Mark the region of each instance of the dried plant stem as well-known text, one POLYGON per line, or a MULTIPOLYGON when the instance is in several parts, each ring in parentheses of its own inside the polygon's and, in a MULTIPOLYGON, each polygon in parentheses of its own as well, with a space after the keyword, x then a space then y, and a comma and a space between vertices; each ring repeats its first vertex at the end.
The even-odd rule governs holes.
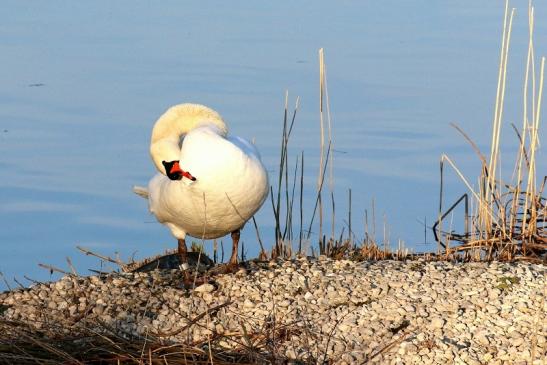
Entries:
POLYGON ((486 260, 498 259, 505 260, 526 260, 536 262, 543 262, 547 261, 546 200, 542 197, 543 187, 538 191, 536 183, 537 179, 536 162, 539 143, 539 132, 544 79, 545 58, 541 59, 538 86, 536 82, 533 35, 534 23, 534 9, 529 2, 528 13, 529 39, 524 78, 523 97, 522 132, 513 125, 519 141, 519 147, 512 175, 513 183, 507 184, 502 180, 500 150, 500 139, 504 105, 508 58, 514 9, 509 12, 509 3, 506 1, 494 115, 493 119, 490 156, 488 164, 476 145, 459 127, 453 125, 471 145, 481 160, 482 166, 478 182, 478 189, 474 189, 449 157, 445 155, 441 155, 441 183, 439 208, 439 218, 436 224, 440 229, 435 231, 439 244, 446 247, 446 257, 452 256, 457 252, 464 252, 465 259, 486 260), (474 199, 471 200, 472 210, 471 228, 463 235, 452 234, 451 228, 447 233, 442 231, 442 220, 448 213, 442 214, 444 185, 443 178, 444 163, 448 163, 454 170, 470 191, 474 199), (459 246, 449 247, 450 242, 456 240, 463 243, 459 246), (441 240, 446 240, 444 245, 441 240))
POLYGON ((125 264, 121 261, 118 259, 114 259, 108 256, 101 255, 91 251, 87 249, 80 246, 76 246, 76 248, 84 253, 84 254, 94 256, 99 258, 102 260, 109 262, 114 263, 120 266, 124 266, 125 264))
POLYGON ((348 190, 348 206, 349 204, 348 213, 348 221, 349 239, 351 245, 353 242, 352 220, 352 192, 351 188, 349 189, 348 190))
POLYGON ((261 251, 260 256, 265 255, 266 253, 260 234, 256 221, 255 217, 253 216, 252 218, 253 224, 255 228, 256 236, 257 234, 257 239, 259 243, 261 251))
POLYGON ((56 272, 60 273, 64 275, 72 275, 72 273, 66 271, 56 267, 52 265, 46 264, 38 263, 38 267, 39 266, 50 271, 51 273, 56 272))
MULTIPOLYGON (((307 239, 309 239, 312 231, 312 228, 315 215, 320 204, 321 196, 321 192, 324 182, 325 175, 323 174, 321 182, 319 186, 318 192, 317 194, 316 201, 312 215, 309 226, 308 231, 307 239)), ((327 163, 328 159, 331 150, 329 145, 327 149, 326 158, 324 163, 325 165, 324 167, 326 167, 326 161, 327 163)), ((323 236, 320 236, 320 240, 321 238, 323 236)))
MULTIPOLYGON (((508 12, 509 0, 506 0, 502 39, 498 77, 498 83, 496 95, 495 108, 493 122, 493 127, 490 159, 488 171, 489 172, 490 186, 494 186, 494 181, 496 174, 496 169, 499 152, 499 143, 503 110, 503 105, 505 90, 506 75, 509 44, 514 10, 513 8, 509 17, 508 12)), ((488 189, 486 192, 488 200, 490 198, 490 192, 488 189)))
POLYGON ((299 246, 298 253, 302 255, 302 248, 303 226, 303 189, 304 183, 303 185, 304 167, 304 151, 302 151, 301 154, 301 167, 300 172, 301 170, 300 183, 300 197, 299 201, 300 219, 299 241, 299 246))

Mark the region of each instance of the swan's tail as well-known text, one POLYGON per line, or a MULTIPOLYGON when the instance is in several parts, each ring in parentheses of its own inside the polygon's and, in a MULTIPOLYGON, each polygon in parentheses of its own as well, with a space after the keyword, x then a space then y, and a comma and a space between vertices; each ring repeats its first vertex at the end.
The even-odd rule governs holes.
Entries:
POLYGON ((134 187, 133 185, 133 192, 138 195, 146 199, 148 199, 149 195, 148 189, 144 187, 135 185, 134 187))

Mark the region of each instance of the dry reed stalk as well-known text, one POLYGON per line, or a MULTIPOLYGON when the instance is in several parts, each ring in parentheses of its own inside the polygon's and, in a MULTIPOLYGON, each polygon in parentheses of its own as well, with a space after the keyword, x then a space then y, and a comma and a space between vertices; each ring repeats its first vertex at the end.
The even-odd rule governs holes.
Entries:
POLYGON ((322 200, 321 196, 322 186, 324 171, 323 163, 324 159, 324 147, 325 143, 324 132, 324 116, 323 112, 324 110, 323 106, 324 100, 324 51, 322 47, 319 51, 319 78, 320 76, 319 85, 319 105, 320 127, 320 154, 319 169, 317 183, 317 191, 319 211, 319 236, 321 240, 322 234, 322 223, 323 219, 322 200))
POLYGON ((51 275, 53 272, 57 272, 60 273, 64 275, 72 276, 73 274, 71 273, 56 267, 52 265, 46 264, 38 263, 38 267, 39 266, 50 271, 51 275))
MULTIPOLYGON (((311 235, 314 218, 321 201, 321 192, 324 184, 325 174, 323 174, 320 183, 313 212, 312 215, 309 226, 308 231, 307 239, 309 239, 311 235)), ((330 145, 328 145, 326 156, 323 167, 325 170, 330 154, 331 150, 330 145)), ((320 236, 320 241, 322 238, 324 236, 320 236)), ((321 228, 321 223, 320 226, 321 228)))
POLYGON ((299 239, 298 254, 302 254, 302 248, 303 226, 303 191, 304 161, 304 151, 302 151, 301 154, 301 165, 300 172, 301 170, 300 183, 300 197, 299 202, 300 220, 299 239))
MULTIPOLYGON (((545 57, 542 57, 541 62, 540 75, 540 79, 536 112, 532 129, 530 133, 530 145, 529 149, 530 153, 529 159, 528 180, 526 189, 527 193, 525 196, 524 212, 527 212, 529 196, 536 197, 536 169, 535 160, 538 142, 539 138, 538 133, 540 121, 541 103, 542 99, 544 79, 545 57)), ((537 216, 537 204, 531 204, 531 217, 530 221, 533 225, 537 216)), ((525 231, 526 225, 526 220, 523 220, 523 226, 522 230, 525 231)), ((531 226, 531 230, 534 230, 535 226, 531 226)))
POLYGON ((13 290, 12 289, 2 271, 0 271, 0 276, 2 279, 2 280, 5 284, 9 291, 13 290))
MULTIPOLYGON (((323 65, 322 69, 324 74, 322 75, 325 100, 326 112, 327 116, 328 136, 328 142, 331 149, 334 149, 334 143, 332 127, 332 122, 330 106, 330 102, 328 90, 328 82, 326 66, 324 63, 324 53, 321 54, 321 62, 323 65)), ((330 194, 334 205, 334 156, 332 153, 328 161, 329 177, 329 186, 330 194)), ((332 229, 332 238, 334 239, 335 216, 333 214, 331 223, 332 229)))
POLYGON ((350 187, 348 190, 348 232, 349 236, 350 244, 353 243, 353 239, 352 222, 352 192, 350 187))
POLYGON ((370 239, 368 225, 368 213, 367 209, 365 209, 364 220, 364 236, 365 234, 364 243, 367 244, 368 244, 370 239))
POLYGON ((335 202, 334 193, 332 190, 330 195, 331 197, 331 205, 332 209, 331 214, 331 239, 334 239, 335 235, 335 202))
POLYGON ((376 213, 375 204, 375 200, 373 197, 372 202, 372 232, 373 242, 376 242, 376 213))
MULTIPOLYGON (((530 126, 527 113, 523 116, 523 129, 522 131, 524 140, 522 148, 522 154, 525 155, 525 145, 524 145, 526 133, 529 135, 530 143, 530 155, 528 159, 528 179, 526 187, 526 191, 531 193, 534 197, 535 187, 535 153, 537 137, 537 132, 539 125, 539 113, 541 109, 541 105, 543 85, 544 63, 544 59, 543 57, 541 66, 540 77, 539 93, 536 109, 535 89, 535 72, 533 72, 533 87, 532 108, 532 126, 530 126)), ((534 71, 535 69, 535 63, 533 57, 534 48, 533 41, 534 11, 530 2, 529 5, 529 47, 526 71, 526 75, 525 82, 527 83, 528 74, 530 65, 534 71)), ((528 210, 528 195, 526 195, 523 211, 525 215, 528 210)), ((526 219, 524 219, 522 225, 522 231, 526 231, 526 219)), ((528 100, 524 99, 524 110, 527 111, 526 106, 528 100)), ((526 94, 527 90, 525 85, 524 97, 526 98, 526 94)), ((518 186, 520 186, 520 173, 519 175, 518 186)))
POLYGON ((114 263, 121 267, 125 265, 125 263, 120 260, 116 258, 112 258, 108 256, 101 255, 97 253, 91 251, 85 248, 80 246, 76 246, 76 248, 85 254, 97 257, 102 260, 105 261, 109 262, 114 263))
MULTIPOLYGON (((296 181, 298 172, 299 162, 299 156, 297 155, 293 176, 292 189, 290 199, 287 200, 287 209, 288 213, 287 216, 287 220, 285 224, 285 230, 283 236, 283 240, 285 240, 285 236, 292 244, 293 236, 293 208, 295 196, 296 185, 296 181)), ((288 181, 288 176, 286 176, 286 181, 288 181)), ((288 193, 288 187, 287 190, 288 193)), ((288 167, 287 170, 288 172, 288 167)))
POLYGON ((508 13, 509 0, 506 0, 501 49, 500 54, 500 62, 498 74, 498 81, 493 122, 493 126, 491 146, 491 151, 488 169, 488 182, 485 194, 488 204, 491 208, 493 202, 492 199, 494 194, 493 189, 495 182, 496 170, 499 157, 499 143, 501 132, 501 126, 503 111, 507 70, 508 53, 513 19, 515 9, 512 9, 510 16, 508 13))
MULTIPOLYGON (((319 168, 317 180, 317 189, 319 217, 319 238, 322 239, 323 235, 323 215, 322 192, 325 175, 327 168, 329 168, 329 189, 333 200, 334 193, 334 182, 333 169, 332 154, 329 153, 333 146, 330 104, 327 85, 326 66, 324 59, 324 49, 320 48, 318 52, 319 56, 319 117, 320 127, 320 155, 319 168), (325 152, 325 119, 327 120, 328 132, 328 147, 325 152)), ((332 216, 332 227, 334 227, 334 216, 332 216)), ((332 229, 332 238, 334 238, 334 229, 332 229)))

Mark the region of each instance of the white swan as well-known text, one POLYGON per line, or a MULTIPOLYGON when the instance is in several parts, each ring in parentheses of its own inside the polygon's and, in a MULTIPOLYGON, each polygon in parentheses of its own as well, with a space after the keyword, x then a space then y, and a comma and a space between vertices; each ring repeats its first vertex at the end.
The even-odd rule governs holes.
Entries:
POLYGON ((147 191, 137 187, 134 189, 137 194, 148 197, 150 210, 156 217, 158 221, 167 226, 178 240, 178 248, 182 263, 187 261, 187 253, 185 239, 186 235, 198 238, 208 239, 217 238, 232 233, 233 246, 230 264, 236 264, 240 229, 259 209, 267 196, 269 187, 267 173, 261 161, 258 151, 254 145, 239 137, 227 135, 227 127, 219 114, 210 108, 196 104, 181 104, 169 108, 156 122, 151 135, 150 154, 159 173, 153 177, 149 183, 147 191))

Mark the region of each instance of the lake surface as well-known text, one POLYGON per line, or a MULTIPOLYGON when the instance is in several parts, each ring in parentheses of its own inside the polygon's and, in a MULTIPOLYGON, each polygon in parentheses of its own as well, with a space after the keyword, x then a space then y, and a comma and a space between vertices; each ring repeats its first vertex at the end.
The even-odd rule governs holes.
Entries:
MULTIPOLYGON (((290 105, 298 95, 301 102, 291 140, 290 166, 301 151, 305 151, 305 227, 312 214, 319 153, 318 48, 325 48, 334 137, 334 164, 337 236, 346 225, 348 188, 352 189, 352 227, 357 239, 364 237, 364 213, 375 199, 377 239, 383 241, 384 219, 390 243, 395 246, 400 238, 410 248, 421 251, 436 249, 430 230, 424 237, 424 220, 431 226, 438 211, 439 157, 443 152, 453 157, 471 181, 476 181, 480 165, 473 151, 449 123, 457 122, 484 151, 488 151, 496 88, 503 13, 503 3, 468 1, 437 3, 417 1, 307 2, 289 4, 236 2, 225 5, 172 1, 154 5, 127 1, 107 2, 3 2, 0 25, 0 270, 13 286, 13 276, 28 286, 23 274, 37 280, 50 280, 50 274, 36 265, 40 262, 67 268, 65 257, 70 256, 81 274, 100 267, 99 260, 82 255, 74 246, 80 245, 106 255, 146 257, 177 246, 171 234, 148 213, 146 202, 132 193, 132 184, 145 185, 155 172, 148 154, 149 137, 154 121, 169 106, 183 102, 199 102, 220 111, 234 134, 256 141, 273 183, 277 174, 285 90, 289 91, 290 105)), ((518 1, 512 37, 503 136, 504 176, 510 176, 517 143, 509 122, 521 125, 523 77, 528 38, 527 2, 518 1)), ((547 5, 536 3, 536 55, 547 54, 547 5)), ((266 248, 272 248, 274 219, 269 199, 256 217, 266 248)), ((249 223, 241 235, 249 258, 259 251, 253 226, 249 223)), ((448 174, 447 202, 466 191, 454 174, 448 174)), ((546 175, 547 162, 538 156, 538 175, 546 175)), ((311 239, 316 243, 318 229, 315 225, 311 239)), ((326 227, 330 227, 330 213, 326 213, 326 227)))

